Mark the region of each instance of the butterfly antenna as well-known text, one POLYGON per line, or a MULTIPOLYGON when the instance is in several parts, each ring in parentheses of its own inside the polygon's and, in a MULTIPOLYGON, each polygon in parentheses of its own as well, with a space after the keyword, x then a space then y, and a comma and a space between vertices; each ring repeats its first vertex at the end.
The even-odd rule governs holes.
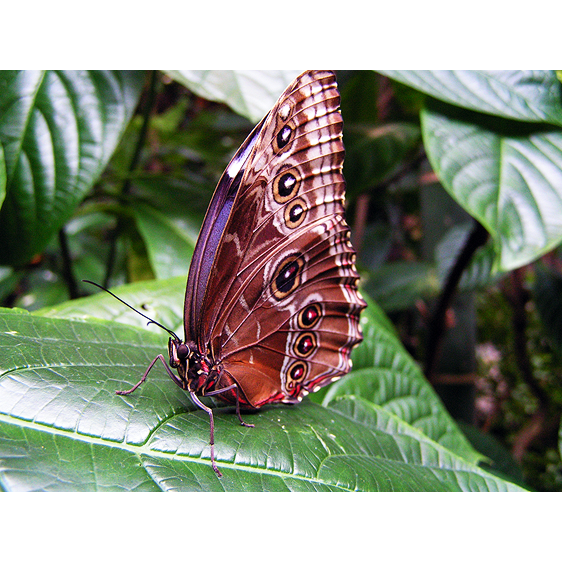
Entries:
POLYGON ((179 337, 172 331, 156 321, 139 311, 109 290, 101 285, 95 282, 87 280, 81 280, 84 282, 91 284, 108 293, 123 304, 129 308, 149 321, 147 325, 154 324, 161 328, 171 335, 176 341, 181 341, 179 337))

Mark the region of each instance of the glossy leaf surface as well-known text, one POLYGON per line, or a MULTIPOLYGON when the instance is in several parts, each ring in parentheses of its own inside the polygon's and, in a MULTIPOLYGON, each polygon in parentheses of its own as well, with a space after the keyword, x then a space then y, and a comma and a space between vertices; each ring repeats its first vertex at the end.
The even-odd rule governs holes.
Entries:
POLYGON ((354 396, 378 405, 422 432, 436 442, 452 450, 469 461, 477 462, 482 460, 482 456, 475 451, 460 431, 423 375, 418 365, 405 350, 398 339, 393 327, 375 303, 368 301, 369 306, 362 316, 362 323, 364 342, 354 352, 353 358, 354 370, 335 384, 330 386, 323 401, 325 405, 342 396, 354 396))
POLYGON ((462 207, 480 222, 492 236, 495 253, 495 270, 508 271, 531 262, 562 242, 562 146, 562 105, 561 86, 555 71, 533 71, 383 71, 386 75, 425 93, 434 98, 421 113, 422 130, 425 148, 433 168, 443 185, 462 207))
POLYGON ((517 70, 415 70, 413 71, 381 71, 381 73, 445 102, 464 108, 507 118, 530 122, 547 122, 558 125, 562 124, 560 84, 555 71, 537 70, 521 71, 517 70))
POLYGON ((193 229, 190 231, 179 226, 171 218, 154 208, 139 203, 132 205, 133 214, 140 233, 146 246, 152 269, 157 279, 165 279, 177 276, 187 276, 197 237, 193 229))
MULTIPOLYGON (((0 76, 0 144, 3 150, 5 165, 0 167, 5 169, 6 183, 6 196, 0 211, 0 264, 22 264, 44 248, 69 217, 104 169, 138 102, 144 79, 144 72, 106 71, 1 71, 0 76)), ((0 172, 0 192, 1 196, 2 171, 0 172)))
POLYGON ((431 164, 449 193, 474 217, 486 228, 493 238, 498 269, 507 271, 531 262, 559 244, 562 240, 562 130, 549 127, 530 125, 480 116, 476 118, 473 113, 438 104, 434 104, 422 112, 424 142, 431 164))
MULTIPOLYGON (((108 316, 123 310, 121 303, 110 304, 107 294, 77 301, 75 309, 59 310, 59 315, 80 315, 84 320, 72 320, 4 310, 0 315, 0 481, 5 490, 280 490, 308 491, 395 490, 516 490, 517 488, 475 466, 478 456, 466 443, 437 400, 395 340, 386 318, 376 309, 364 321, 368 338, 377 340, 357 350, 355 362, 362 368, 343 378, 324 406, 307 401, 295 407, 270 407, 244 417, 256 428, 241 427, 231 408, 216 408, 216 457, 224 478, 218 479, 209 465, 209 417, 192 406, 187 395, 170 381, 162 366, 157 364, 144 385, 132 396, 117 396, 113 392, 135 384, 151 360, 165 349, 165 335, 115 322, 86 318, 89 310, 108 316), (378 381, 385 395, 364 391, 378 381), (339 386, 353 380, 355 386, 349 393, 339 386)), ((157 309, 171 310, 165 296, 177 292, 168 281, 157 309)), ((148 286, 157 287, 160 282, 140 284, 146 297, 148 286)), ((140 293, 135 305, 143 302, 140 293)), ((177 289, 184 285, 175 279, 177 289)))

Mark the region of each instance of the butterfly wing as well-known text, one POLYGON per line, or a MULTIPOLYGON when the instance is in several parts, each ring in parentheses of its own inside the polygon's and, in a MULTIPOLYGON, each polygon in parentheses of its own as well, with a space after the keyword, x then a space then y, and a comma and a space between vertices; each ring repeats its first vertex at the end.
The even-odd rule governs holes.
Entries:
POLYGON ((196 245, 189 269, 184 308, 184 318, 185 340, 194 342, 202 343, 201 334, 202 309, 204 296, 216 257, 216 253, 232 211, 234 201, 240 187, 245 165, 251 151, 258 139, 260 130, 263 126, 265 118, 253 130, 236 153, 220 179, 206 213, 196 245))
POLYGON ((355 254, 349 240, 349 230, 344 217, 345 186, 342 171, 344 153, 338 91, 333 72, 316 71, 302 74, 288 88, 268 115, 256 128, 233 159, 221 181, 207 215, 191 268, 186 296, 186 309, 190 315, 188 334, 225 370, 224 385, 234 380, 242 392, 242 400, 255 408, 270 402, 294 402, 349 371, 349 352, 360 340, 359 315, 365 304, 356 289, 358 277, 355 267, 355 254))

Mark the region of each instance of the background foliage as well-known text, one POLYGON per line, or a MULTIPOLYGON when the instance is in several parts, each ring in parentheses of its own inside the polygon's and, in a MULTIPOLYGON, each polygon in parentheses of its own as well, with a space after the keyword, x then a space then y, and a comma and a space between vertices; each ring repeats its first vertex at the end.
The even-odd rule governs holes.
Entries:
POLYGON ((165 350, 166 337, 107 295, 86 296, 95 289, 80 282, 83 277, 116 288, 119 295, 180 334, 185 281, 198 230, 215 184, 236 148, 298 72, 4 72, 0 72, 0 296, 5 307, 0 313, 0 483, 5 490, 507 490, 518 489, 561 490, 560 443, 560 245, 562 238, 562 106, 559 80, 553 71, 338 72, 345 129, 348 217, 359 253, 364 294, 374 299, 362 320, 366 340, 354 353, 354 371, 296 408, 272 407, 248 416, 256 428, 242 428, 228 407, 217 410, 217 458, 225 477, 217 480, 208 462, 208 420, 158 368, 136 394, 124 398, 113 393, 134 383, 154 357, 165 350))

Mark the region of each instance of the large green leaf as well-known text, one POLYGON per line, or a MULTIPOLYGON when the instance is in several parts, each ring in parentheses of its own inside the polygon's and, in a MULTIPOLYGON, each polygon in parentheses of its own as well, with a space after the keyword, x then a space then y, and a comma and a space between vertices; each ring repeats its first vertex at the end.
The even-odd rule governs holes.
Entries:
POLYGON ((165 72, 171 77, 181 83, 201 97, 228 104, 235 111, 256 123, 266 115, 290 82, 300 74, 298 70, 268 71, 234 70, 230 71, 208 70, 169 70, 165 72))
POLYGON ((437 293, 439 286, 434 269, 430 264, 422 262, 405 261, 401 262, 397 261, 384 264, 369 273, 368 278, 364 286, 364 290, 370 296, 387 312, 407 309, 414 306, 421 296, 432 296, 437 293))
POLYGON ((383 74, 448 103, 464 108, 507 118, 530 122, 547 122, 560 125, 562 121, 562 101, 560 93, 560 83, 554 71, 537 70, 409 70, 407 71, 379 71, 383 74))
MULTIPOLYGON (((353 372, 313 397, 317 402, 327 404, 336 397, 349 394, 360 396, 386 408, 419 429, 423 428, 431 439, 445 445, 471 462, 479 462, 483 457, 474 450, 454 422, 410 355, 403 348, 389 319, 376 304, 366 297, 369 306, 362 315, 362 328, 365 335, 365 342, 353 352, 355 370, 359 372, 358 380, 353 372), (355 381, 360 380, 360 391, 355 381)), ((115 294, 150 317, 178 333, 182 332, 183 296, 185 289, 185 277, 162 281, 147 281, 117 288, 115 294)), ((153 334, 156 328, 152 325, 148 326, 146 320, 123 305, 105 292, 91 297, 70 301, 61 305, 40 310, 36 314, 53 318, 87 319, 93 317, 114 320, 128 325, 148 328, 153 334)), ((161 349, 165 349, 165 334, 161 349)))
POLYGON ((145 72, 109 71, 0 71, 0 143, 4 152, 6 176, 6 196, 0 211, 0 264, 22 264, 44 248, 69 217, 104 169, 137 104, 142 88, 145 72))
MULTIPOLYGON (((135 383, 153 358, 165 349, 165 334, 156 333, 154 325, 145 330, 110 321, 86 318, 88 309, 112 315, 124 305, 118 303, 102 305, 105 295, 79 301, 74 311, 67 305, 59 314, 81 316, 83 320, 47 317, 10 310, 0 311, 0 480, 5 490, 303 490, 515 490, 520 489, 484 471, 466 457, 477 457, 452 438, 453 447, 445 447, 446 437, 439 437, 440 444, 427 433, 435 432, 430 422, 413 424, 403 420, 402 412, 424 409, 417 401, 431 401, 430 413, 440 414, 435 408, 436 399, 418 389, 400 409, 388 402, 381 406, 359 393, 333 396, 328 407, 307 401, 295 407, 270 407, 245 416, 256 428, 241 427, 231 408, 216 408, 216 454, 224 478, 217 478, 209 464, 209 428, 207 414, 192 407, 187 395, 171 382, 159 362, 144 385, 131 396, 118 396, 113 392, 135 383)), ((392 328, 376 309, 363 320, 369 338, 374 331, 386 333, 386 345, 380 346, 383 362, 391 358, 392 328)), ((166 293, 181 301, 177 294, 184 280, 166 281, 160 305, 167 309, 166 293)), ((397 380, 404 380, 407 374, 393 349, 397 380)), ((380 376, 377 367, 363 369, 363 376, 371 380, 380 376)), ((150 283, 142 283, 145 298, 150 283)), ((163 282, 151 282, 154 289, 163 282)), ((375 365, 379 360, 368 353, 375 365)), ((136 305, 147 299, 137 298, 136 305)), ((457 431, 451 422, 450 432, 457 431)), ((414 386, 422 386, 421 378, 414 386)))
POLYGON ((562 130, 548 126, 527 124, 490 117, 435 102, 422 111, 422 126, 425 146, 432 165, 444 186, 463 208, 479 221, 492 235, 497 258, 498 270, 507 271, 531 262, 562 242, 562 130))
POLYGON ((361 319, 365 342, 354 351, 353 358, 354 370, 336 384, 329 386, 323 401, 323 405, 329 405, 336 399, 342 396, 352 396, 364 399, 383 408, 406 422, 436 442, 471 462, 481 461, 484 457, 475 451, 452 419, 433 389, 428 383, 417 364, 405 350, 398 339, 393 327, 375 303, 367 299, 369 305, 361 319))
MULTIPOLYGON (((111 289, 117 296, 146 315, 176 332, 181 333, 183 329, 183 315, 184 297, 186 286, 186 277, 182 276, 173 279, 144 281, 134 283, 111 289)), ((147 320, 122 304, 110 295, 104 292, 99 292, 93 296, 67 301, 61 304, 36 311, 37 315, 52 318, 60 318, 86 320, 94 318, 115 321, 129 326, 145 328, 153 334, 160 331, 152 325, 147 326, 147 320)))

